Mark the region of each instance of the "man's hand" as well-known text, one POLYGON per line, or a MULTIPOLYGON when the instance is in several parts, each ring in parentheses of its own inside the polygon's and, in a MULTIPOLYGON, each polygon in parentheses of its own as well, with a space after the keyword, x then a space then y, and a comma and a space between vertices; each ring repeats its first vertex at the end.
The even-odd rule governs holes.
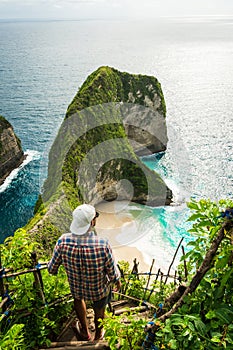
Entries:
POLYGON ((114 293, 115 292, 119 291, 121 287, 121 283, 120 279, 116 281, 115 284, 115 288, 113 288, 114 293))

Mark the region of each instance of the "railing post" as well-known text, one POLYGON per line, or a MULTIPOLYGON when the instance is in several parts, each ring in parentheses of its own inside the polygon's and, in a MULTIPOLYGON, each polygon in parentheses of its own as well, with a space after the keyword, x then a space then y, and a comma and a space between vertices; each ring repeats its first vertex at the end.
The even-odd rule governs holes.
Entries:
MULTIPOLYGON (((185 277, 185 281, 187 281, 188 277, 188 273, 186 260, 184 258, 184 269, 185 277)), ((185 256, 185 252, 183 244, 182 246, 181 249, 182 247, 182 252, 183 256, 185 256)))
POLYGON ((34 278, 35 279, 34 284, 36 289, 37 289, 39 296, 45 305, 46 302, 44 294, 44 290, 42 277, 41 272, 39 268, 39 264, 38 264, 36 252, 33 252, 31 255, 31 256, 33 263, 33 267, 37 270, 33 272, 34 278))
POLYGON ((171 263, 168 269, 167 275, 165 280, 164 284, 166 284, 170 273, 171 268, 174 262, 179 249, 184 238, 185 237, 182 237, 178 245, 174 255, 171 263))
POLYGON ((146 293, 148 289, 150 281, 152 271, 155 260, 154 258, 152 261, 152 262, 148 276, 148 278, 146 286, 144 292, 143 299, 145 299, 146 293))

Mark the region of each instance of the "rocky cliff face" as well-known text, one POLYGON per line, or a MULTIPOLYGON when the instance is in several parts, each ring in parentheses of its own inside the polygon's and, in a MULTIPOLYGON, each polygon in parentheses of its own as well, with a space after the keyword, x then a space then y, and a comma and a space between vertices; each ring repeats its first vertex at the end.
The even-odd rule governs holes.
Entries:
POLYGON ((11 171, 18 167, 24 159, 24 154, 21 145, 20 141, 14 132, 13 128, 9 122, 4 118, 0 115, 0 186, 4 182, 5 178, 9 175, 11 171))

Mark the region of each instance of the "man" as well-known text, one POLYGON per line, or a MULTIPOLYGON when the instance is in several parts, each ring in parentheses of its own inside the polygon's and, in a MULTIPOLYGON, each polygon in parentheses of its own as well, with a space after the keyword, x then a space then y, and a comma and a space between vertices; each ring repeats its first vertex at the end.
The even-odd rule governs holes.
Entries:
POLYGON ((96 236, 94 228, 98 214, 92 205, 84 204, 77 207, 73 212, 73 219, 70 228, 71 233, 63 234, 58 240, 54 249, 52 258, 48 265, 48 271, 52 274, 56 274, 61 263, 65 267, 70 287, 71 293, 74 298, 74 307, 81 327, 77 331, 82 340, 90 340, 90 335, 88 331, 88 327, 86 317, 86 305, 85 301, 92 301, 95 317, 95 340, 102 339, 102 329, 97 320, 104 318, 105 309, 110 300, 110 284, 116 284, 116 291, 120 289, 120 274, 115 262, 110 245, 107 240, 96 236))

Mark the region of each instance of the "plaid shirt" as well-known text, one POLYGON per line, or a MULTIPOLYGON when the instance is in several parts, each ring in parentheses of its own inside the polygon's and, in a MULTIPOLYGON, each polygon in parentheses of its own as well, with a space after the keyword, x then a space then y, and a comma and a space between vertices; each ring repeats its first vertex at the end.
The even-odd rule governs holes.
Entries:
POLYGON ((52 258, 48 265, 48 271, 52 274, 56 274, 61 263, 65 268, 67 274, 71 292, 74 298, 92 301, 97 301, 109 294, 109 282, 114 282, 121 277, 113 257, 112 250, 107 240, 97 236, 92 232, 87 235, 79 236, 71 233, 63 234, 58 240, 54 249, 52 258))

